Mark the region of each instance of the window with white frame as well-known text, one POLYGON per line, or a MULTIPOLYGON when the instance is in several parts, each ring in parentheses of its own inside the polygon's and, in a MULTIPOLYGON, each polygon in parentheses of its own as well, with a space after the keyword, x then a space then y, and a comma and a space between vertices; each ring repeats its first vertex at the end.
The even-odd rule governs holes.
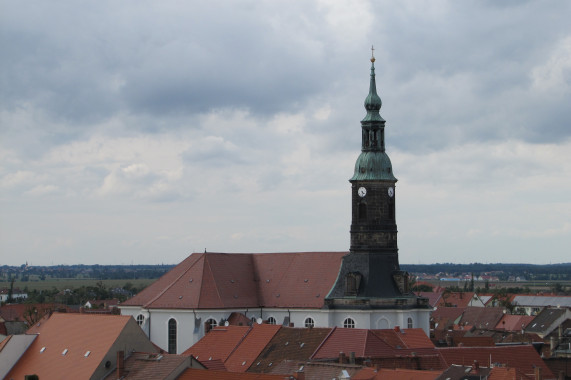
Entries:
POLYGON ((304 326, 307 328, 311 328, 314 327, 315 323, 312 317, 307 317, 304 322, 304 326))
POLYGON ((267 321, 268 325, 269 324, 275 325, 277 323, 276 319, 272 316, 270 316, 267 321))
POLYGON ((145 319, 144 315, 140 314, 138 316, 137 314, 136 321, 139 326, 142 326, 144 323, 145 319))
POLYGON ((412 327, 413 329, 413 320, 410 316, 407 320, 407 328, 411 329, 412 327))
POLYGON ((177 321, 173 318, 171 318, 168 322, 168 353, 171 354, 176 354, 177 352, 177 321))
POLYGON ((355 328, 355 321, 351 318, 346 318, 343 323, 343 327, 346 328, 355 328))

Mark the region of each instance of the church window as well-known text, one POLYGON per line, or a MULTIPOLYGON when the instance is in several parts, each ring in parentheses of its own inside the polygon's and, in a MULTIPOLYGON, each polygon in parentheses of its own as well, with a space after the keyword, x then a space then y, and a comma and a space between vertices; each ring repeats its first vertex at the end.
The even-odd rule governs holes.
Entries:
POLYGON ((351 318, 346 318, 343 323, 343 327, 346 328, 355 328, 355 321, 351 318))
POLYGON ((144 321, 145 320, 144 315, 140 314, 138 316, 137 314, 136 320, 138 325, 141 326, 143 325, 144 321))
POLYGON ((361 280, 362 277, 360 273, 354 272, 350 273, 348 273, 345 278, 345 285, 346 287, 345 292, 347 296, 356 296, 358 293, 359 288, 361 280))
POLYGON ((395 205, 394 200, 393 202, 391 198, 391 200, 389 200, 388 208, 389 214, 389 218, 390 220, 394 220, 395 218, 395 205))
POLYGON ((173 318, 171 318, 168 322, 168 353, 171 354, 176 354, 177 352, 177 321, 173 318))
POLYGON ((366 220, 367 218, 367 207, 366 203, 362 202, 363 203, 359 203, 359 219, 362 220, 366 220))
POLYGON ((304 326, 307 328, 311 328, 314 327, 315 323, 313 319, 314 318, 309 317, 307 318, 306 318, 304 322, 304 326))
POLYGON ((413 320, 410 316, 407 321, 407 328, 411 329, 412 327, 413 329, 413 320))
POLYGON ((269 325, 270 324, 275 325, 277 322, 275 318, 271 316, 270 316, 267 321, 269 325))

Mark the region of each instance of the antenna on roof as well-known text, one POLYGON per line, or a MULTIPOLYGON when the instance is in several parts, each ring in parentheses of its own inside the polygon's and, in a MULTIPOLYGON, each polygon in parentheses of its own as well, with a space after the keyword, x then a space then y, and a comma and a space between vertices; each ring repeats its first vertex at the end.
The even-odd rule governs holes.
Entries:
POLYGON ((204 250, 204 253, 207 253, 206 247, 204 250))

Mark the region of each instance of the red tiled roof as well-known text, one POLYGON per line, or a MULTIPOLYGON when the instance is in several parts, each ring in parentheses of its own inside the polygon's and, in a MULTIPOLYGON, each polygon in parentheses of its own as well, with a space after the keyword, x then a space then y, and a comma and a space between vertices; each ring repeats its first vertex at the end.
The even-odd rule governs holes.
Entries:
POLYGON ((450 292, 448 293, 443 293, 443 294, 438 303, 438 307, 447 306, 445 305, 449 304, 453 307, 457 307, 462 308, 467 307, 470 302, 473 298, 475 294, 474 292, 450 292))
POLYGON ((331 332, 332 328, 304 328, 282 327, 274 336, 255 360, 248 370, 250 372, 255 372, 259 373, 268 372, 276 373, 275 369, 277 365, 285 360, 299 362, 306 362, 322 343, 331 332))
POLYGON ((235 372, 244 372, 252 365, 254 361, 278 331, 281 327, 281 325, 255 324, 245 337, 227 359, 224 364, 228 371, 235 372))
POLYGON ((415 292, 418 296, 426 298, 428 298, 430 307, 434 307, 437 306, 440 301, 442 297, 442 291, 434 292, 415 292))
POLYGON ((60 314, 55 313, 46 321, 33 327, 38 336, 8 375, 6 378, 23 379, 26 374, 34 373, 38 375, 40 379, 52 379, 61 378, 61 374, 66 374, 67 378, 90 378, 128 323, 136 323, 130 316, 110 315, 60 314), (89 355, 85 357, 86 351, 90 351, 89 355), (39 351, 45 346, 44 352, 39 351), (67 350, 65 354, 61 353, 67 350))
POLYGON ((453 322, 461 316, 465 309, 466 308, 448 307, 439 306, 437 309, 432 312, 431 317, 433 320, 437 322, 441 325, 443 321, 447 321, 451 323, 453 322))
POLYGON ((351 352, 355 352, 355 357, 362 358, 375 358, 390 357, 394 356, 394 349, 376 335, 370 330, 362 329, 352 329, 338 328, 331 333, 326 340, 314 354, 311 359, 331 359, 339 357, 340 352, 344 352, 348 358, 351 352))
POLYGON ((177 380, 284 380, 283 375, 260 374, 254 373, 242 373, 221 371, 193 369, 189 368, 178 377, 177 380))
POLYGON ((461 319, 460 323, 464 325, 470 325, 480 329, 486 329, 490 330, 494 329, 497 324, 504 315, 505 309, 500 307, 466 307, 461 319))
POLYGON ((448 366, 455 365, 470 365, 476 360, 483 366, 489 366, 490 360, 492 364, 497 363, 518 369, 525 375, 534 374, 534 367, 542 367, 544 378, 550 378, 554 376, 545 364, 533 346, 529 345, 520 345, 516 346, 477 347, 465 347, 443 348, 438 349, 441 355, 448 366))
POLYGON ((187 309, 257 307, 298 307, 321 308, 325 297, 334 283, 345 252, 299 252, 293 253, 240 254, 212 253, 194 253, 137 295, 122 304, 124 306, 143 306, 149 308, 183 308, 187 309))
MULTIPOLYGON (((136 380, 159 379, 171 378, 181 373, 184 368, 190 367, 190 358, 178 355, 150 353, 134 352, 124 360, 124 378, 128 380, 136 380)), ((113 380, 117 379, 116 372, 113 372, 104 378, 106 379, 113 380)))
POLYGON ((215 327, 196 343, 184 352, 182 355, 187 356, 191 355, 208 367, 207 361, 211 360, 221 360, 223 363, 229 357, 232 352, 250 331, 251 327, 247 326, 228 326, 226 327, 215 327))
POLYGON ((399 369, 378 369, 376 376, 372 379, 379 380, 433 380, 442 374, 442 371, 429 371, 421 370, 399 369))
POLYGON ((536 316, 519 315, 515 315, 505 314, 500 320, 494 328, 509 331, 520 331, 526 327, 536 316))
POLYGON ((393 348, 434 348, 434 344, 425 333, 423 329, 417 328, 411 329, 400 329, 398 332, 394 329, 390 329, 370 330, 377 336, 393 348))

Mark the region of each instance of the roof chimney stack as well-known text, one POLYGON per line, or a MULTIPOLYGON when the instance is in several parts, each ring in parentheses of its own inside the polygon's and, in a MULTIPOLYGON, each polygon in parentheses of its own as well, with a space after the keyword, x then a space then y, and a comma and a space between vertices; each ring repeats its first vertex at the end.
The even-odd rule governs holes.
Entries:
POLYGON ((119 379, 123 377, 124 375, 124 351, 118 351, 117 354, 117 378, 119 379))
POLYGON ((339 355, 339 364, 344 364, 346 361, 346 357, 344 352, 340 352, 339 355))

